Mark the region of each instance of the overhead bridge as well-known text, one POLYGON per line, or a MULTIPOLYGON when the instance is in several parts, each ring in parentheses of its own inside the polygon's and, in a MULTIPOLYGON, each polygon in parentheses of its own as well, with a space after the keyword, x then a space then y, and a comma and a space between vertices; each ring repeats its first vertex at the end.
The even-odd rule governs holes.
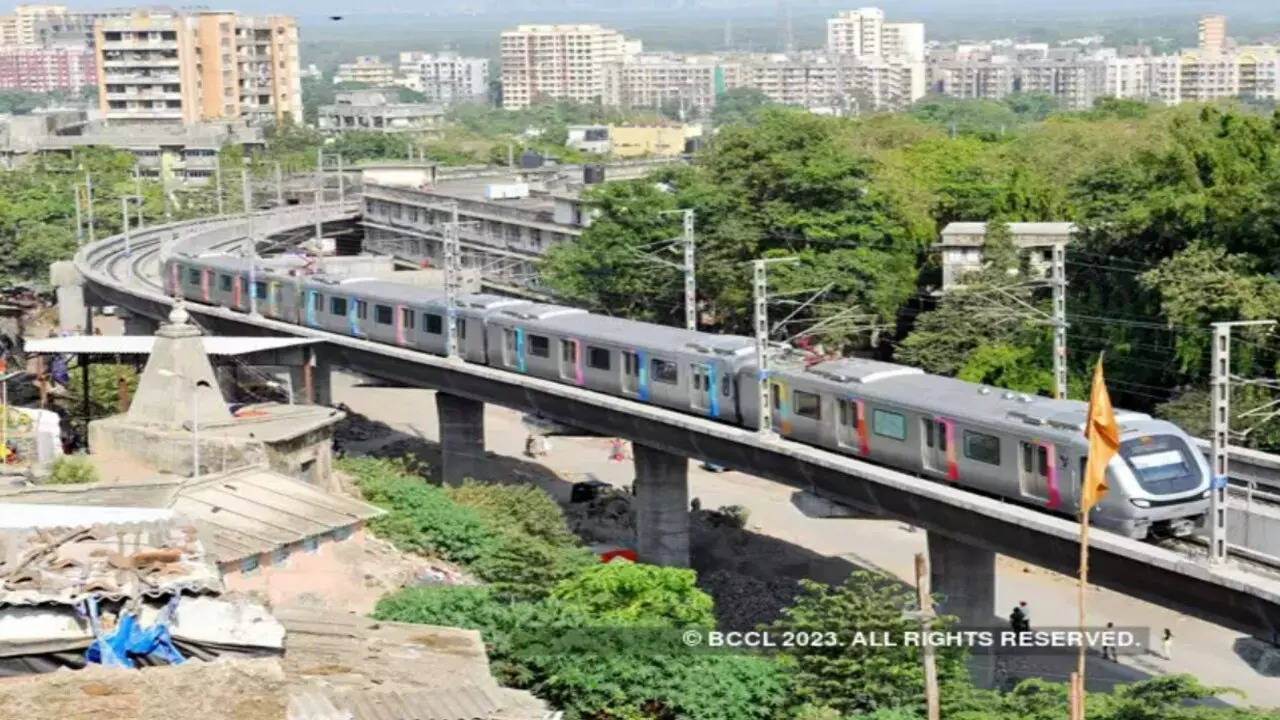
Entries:
MULTIPOLYGON (((991 623, 994 618, 994 552, 1073 576, 1078 564, 1078 526, 1074 522, 824 450, 785 440, 762 441, 754 431, 492 367, 467 363, 213 307, 188 303, 194 321, 213 333, 235 335, 290 335, 324 341, 318 376, 334 366, 408 385, 438 390, 445 480, 465 477, 483 457, 483 404, 491 403, 606 435, 627 438, 635 444, 638 539, 642 556, 665 564, 687 562, 688 504, 686 458, 705 460, 808 490, 864 512, 900 520, 928 530, 935 589, 946 597, 945 609, 969 625, 991 623)), ((1090 579, 1093 583, 1274 642, 1280 633, 1280 582, 1235 565, 1214 566, 1159 547, 1100 531, 1090 535, 1090 579)), ((159 321, 168 315, 172 301, 160 287, 158 268, 163 253, 233 246, 244 231, 244 220, 234 218, 152 228, 131 239, 131 257, 125 258, 122 237, 112 237, 83 248, 74 259, 87 290, 101 303, 113 304, 159 321)), ((275 232, 315 222, 307 212, 284 209, 257 215, 255 228, 275 232)), ((353 207, 325 206, 325 222, 348 220, 358 211, 353 207)))

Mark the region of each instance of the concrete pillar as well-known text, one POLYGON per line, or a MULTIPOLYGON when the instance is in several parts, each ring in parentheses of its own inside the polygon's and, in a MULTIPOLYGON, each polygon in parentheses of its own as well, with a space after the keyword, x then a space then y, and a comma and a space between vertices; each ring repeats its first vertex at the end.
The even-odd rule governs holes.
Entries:
MULTIPOLYGON (((332 364, 322 353, 317 353, 314 365, 310 368, 311 397, 309 403, 324 406, 333 406, 331 386, 332 364)), ((303 391, 305 395, 305 377, 304 375, 303 391)))
POLYGON ((442 465, 440 478, 444 484, 456 486, 462 484, 465 479, 481 479, 485 478, 484 406, 482 402, 437 391, 436 398, 442 465))
POLYGON ((690 563, 689 550, 689 520, 688 459, 635 443, 634 447, 635 491, 635 516, 637 539, 637 553, 640 561, 663 566, 688 567, 690 563))
POLYGON ((52 263, 50 271, 52 283, 56 288, 57 305, 59 314, 59 327, 61 331, 74 332, 78 327, 83 334, 86 308, 83 280, 72 262, 66 261, 52 263))
POLYGON ((299 405, 308 404, 312 404, 312 400, 307 394, 308 386, 308 369, 304 366, 287 366, 289 382, 289 388, 293 403, 299 405))
POLYGON ((959 625, 965 628, 990 627, 998 623, 995 611, 995 552, 976 547, 934 532, 928 532, 931 585, 933 592, 943 596, 938 611, 942 614, 957 616, 959 625))
POLYGON ((155 335, 159 328, 159 324, 150 318, 133 314, 123 315, 125 335, 140 336, 155 335))

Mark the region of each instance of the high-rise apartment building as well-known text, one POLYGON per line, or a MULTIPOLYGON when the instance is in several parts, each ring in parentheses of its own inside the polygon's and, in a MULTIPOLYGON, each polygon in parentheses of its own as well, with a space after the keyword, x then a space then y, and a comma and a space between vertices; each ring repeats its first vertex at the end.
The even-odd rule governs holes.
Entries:
POLYGON ((881 47, 883 57, 890 59, 898 59, 911 63, 921 63, 925 61, 925 29, 923 23, 885 23, 882 30, 881 47))
POLYGON ((620 76, 618 83, 623 106, 637 108, 658 108, 668 103, 677 103, 685 109, 705 116, 715 105, 717 96, 726 90, 738 87, 743 83, 742 63, 734 58, 726 58, 713 55, 699 56, 684 56, 666 53, 644 53, 630 58, 624 63, 615 67, 620 76))
POLYGON ((395 81, 400 85, 424 94, 429 102, 446 103, 484 98, 489 91, 489 60, 482 58, 464 57, 455 52, 426 53, 422 52, 401 52, 399 58, 399 78, 395 81))
POLYGON ((95 51, 98 62, 99 105, 108 123, 191 123, 242 119, 252 123, 302 121, 297 28, 293 18, 281 16, 253 16, 224 12, 158 10, 134 12, 127 16, 103 18, 95 24, 95 51))
POLYGON ((796 53, 788 54, 746 56, 742 58, 741 85, 758 89, 774 102, 823 111, 850 113, 904 109, 925 94, 925 66, 921 63, 906 63, 896 59, 866 58, 830 53, 796 53))
POLYGON ((857 10, 839 11, 836 18, 827 19, 827 52, 845 55, 876 57, 882 56, 882 41, 885 18, 883 11, 878 8, 862 8, 857 10))
POLYGON ((1200 18, 1198 24, 1198 45, 1201 50, 1209 52, 1221 52, 1226 46, 1226 15, 1205 15, 1200 18))
POLYGON ((15 47, 0 47, 0 89, 47 93, 57 91, 79 93, 86 87, 95 86, 97 79, 93 51, 83 47, 58 47, 19 46, 15 47))
POLYGON ((391 86, 395 79, 395 69, 392 64, 383 61, 377 56, 358 56, 353 63, 341 63, 333 77, 333 84, 356 83, 377 86, 391 86))
POLYGON ((507 109, 521 109, 541 99, 564 100, 611 105, 621 104, 620 90, 614 82, 618 76, 616 68, 628 56, 640 52, 639 42, 628 42, 620 32, 597 25, 522 25, 501 34, 501 77, 503 89, 503 106, 507 109))

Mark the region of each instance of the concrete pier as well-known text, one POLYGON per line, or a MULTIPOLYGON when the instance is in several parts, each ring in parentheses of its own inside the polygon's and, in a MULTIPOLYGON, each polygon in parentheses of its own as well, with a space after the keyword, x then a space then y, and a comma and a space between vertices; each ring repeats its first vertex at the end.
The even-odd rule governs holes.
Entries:
POLYGON ((444 484, 456 486, 462 484, 465 479, 484 479, 485 448, 484 443, 484 402, 439 392, 436 396, 442 463, 440 478, 444 484))
POLYGON ((689 519, 688 462, 686 458, 634 443, 635 493, 637 552, 640 561, 663 566, 688 567, 690 563, 689 552, 689 519))
POLYGON ((967 628, 990 627, 999 623, 995 611, 995 552, 979 548, 934 532, 928 532, 928 545, 931 589, 943 597, 938 608, 939 613, 958 617, 958 626, 967 628))

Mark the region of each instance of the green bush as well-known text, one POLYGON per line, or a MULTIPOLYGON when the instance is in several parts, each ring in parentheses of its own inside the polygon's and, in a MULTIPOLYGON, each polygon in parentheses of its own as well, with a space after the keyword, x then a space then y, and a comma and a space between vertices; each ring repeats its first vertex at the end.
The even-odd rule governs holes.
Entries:
POLYGON ((447 488, 446 492, 452 500, 462 506, 474 509, 494 526, 543 540, 553 545, 563 547, 574 547, 580 545, 580 541, 567 526, 561 508, 544 490, 532 485, 498 485, 480 484, 469 481, 460 487, 447 488))
POLYGON ((407 474, 403 465, 393 460, 369 458, 344 458, 338 462, 338 467, 352 476, 366 500, 387 510, 387 514, 371 521, 370 528, 377 534, 405 550, 437 555, 451 561, 469 565, 491 550, 499 537, 475 510, 460 507, 449 498, 445 491, 407 474))
POLYGON ((540 538, 527 536, 514 532, 499 533, 494 543, 472 563, 471 569, 493 589, 495 596, 507 600, 536 600, 546 597, 559 583, 575 576, 585 569, 599 565, 599 560, 586 548, 557 546, 540 538))
POLYGON ((64 485, 93 483, 100 480, 98 471, 86 455, 78 454, 74 455, 65 455, 57 459, 52 463, 50 476, 45 480, 46 484, 64 485))
POLYGON ((743 505, 736 505, 722 506, 716 511, 722 517, 729 526, 739 529, 745 529, 751 512, 743 505))
POLYGON ((580 609, 593 616, 615 622, 657 624, 679 627, 714 627, 714 603, 711 597, 696 586, 696 574, 691 570, 619 561, 597 565, 557 585, 551 596, 566 605, 580 609))

